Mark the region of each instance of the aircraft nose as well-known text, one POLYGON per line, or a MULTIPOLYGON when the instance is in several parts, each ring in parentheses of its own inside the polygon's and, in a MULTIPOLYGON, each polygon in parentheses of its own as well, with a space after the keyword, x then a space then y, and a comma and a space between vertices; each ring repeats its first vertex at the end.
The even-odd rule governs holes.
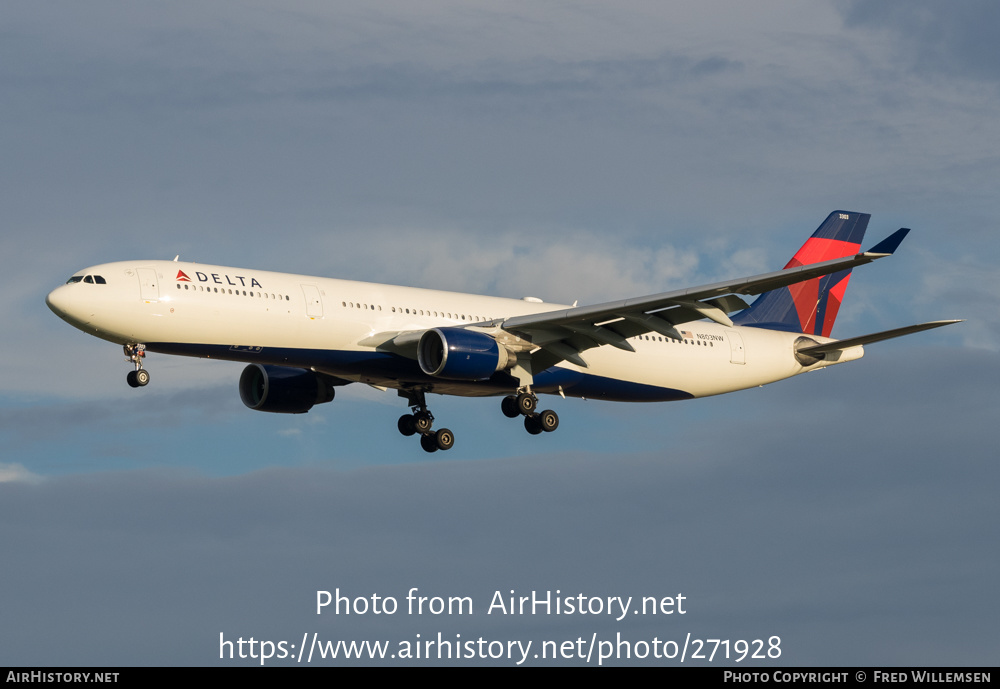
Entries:
POLYGON ((70 295, 66 285, 63 285, 49 292, 45 300, 47 306, 57 315, 61 316, 67 313, 70 302, 70 295))
POLYGON ((89 319, 85 313, 81 313, 83 305, 80 301, 78 291, 73 289, 77 285, 63 285, 51 291, 46 298, 46 304, 55 314, 65 321, 76 327, 86 323, 89 319))

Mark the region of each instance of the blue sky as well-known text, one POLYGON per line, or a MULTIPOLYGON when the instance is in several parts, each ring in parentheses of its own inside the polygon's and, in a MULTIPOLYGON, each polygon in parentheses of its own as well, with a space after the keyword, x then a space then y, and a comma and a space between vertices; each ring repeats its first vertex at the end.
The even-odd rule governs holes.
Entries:
POLYGON ((571 3, 295 3, 38 3, 7 6, 0 44, 0 199, 3 207, 0 396, 0 579, 4 585, 0 665, 218 663, 218 635, 299 640, 307 630, 342 639, 400 639, 441 631, 503 640, 622 634, 632 638, 783 636, 782 664, 990 664, 996 654, 997 514, 993 430, 998 411, 996 181, 1000 176, 1000 53, 986 28, 998 11, 986 1, 946 8, 934 3, 571 3), (866 246, 904 225, 914 230, 895 257, 855 271, 834 335, 849 336, 938 318, 967 318, 963 324, 870 347, 863 361, 759 389, 687 403, 628 405, 553 399, 561 428, 536 438, 500 414, 497 400, 434 399, 434 411, 459 438, 453 451, 428 456, 394 430, 403 400, 372 389, 341 388, 335 401, 296 417, 251 413, 238 400, 239 365, 151 356, 152 386, 132 391, 120 349, 71 329, 44 308, 44 294, 84 266, 116 260, 166 258, 563 302, 610 300, 779 268, 834 208, 872 213, 866 246), (488 602, 494 590, 554 590, 598 596, 687 594, 692 610, 684 620, 559 618, 341 618, 314 615, 315 590, 336 588, 403 596, 409 587, 488 602))

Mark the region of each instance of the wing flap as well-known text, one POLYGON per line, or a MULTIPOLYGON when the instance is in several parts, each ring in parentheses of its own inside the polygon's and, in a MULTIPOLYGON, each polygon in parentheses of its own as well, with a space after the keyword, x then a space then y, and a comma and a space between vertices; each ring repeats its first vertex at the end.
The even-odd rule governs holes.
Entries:
POLYGON ((626 351, 633 352, 635 351, 631 344, 628 343, 627 338, 616 328, 609 326, 604 326, 592 325, 585 323, 578 323, 574 324, 567 324, 562 327, 576 333, 584 335, 592 340, 598 345, 607 344, 626 351))

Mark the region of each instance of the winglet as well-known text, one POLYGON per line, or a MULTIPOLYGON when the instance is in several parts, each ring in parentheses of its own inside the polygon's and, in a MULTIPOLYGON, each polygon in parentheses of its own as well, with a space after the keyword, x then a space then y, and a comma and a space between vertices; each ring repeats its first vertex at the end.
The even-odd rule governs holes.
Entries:
POLYGON ((871 256, 872 254, 884 256, 892 255, 910 231, 910 228, 901 228, 869 250, 864 253, 871 256))

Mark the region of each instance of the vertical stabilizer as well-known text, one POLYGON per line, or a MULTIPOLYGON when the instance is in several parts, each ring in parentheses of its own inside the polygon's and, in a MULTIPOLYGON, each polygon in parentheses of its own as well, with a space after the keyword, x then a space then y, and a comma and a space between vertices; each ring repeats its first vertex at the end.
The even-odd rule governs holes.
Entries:
MULTIPOLYGON (((746 310, 733 317, 734 324, 824 336, 829 337, 849 282, 851 270, 846 270, 764 293, 746 310)), ((871 214, 842 211, 833 211, 786 265, 786 269, 858 254, 871 214)))

